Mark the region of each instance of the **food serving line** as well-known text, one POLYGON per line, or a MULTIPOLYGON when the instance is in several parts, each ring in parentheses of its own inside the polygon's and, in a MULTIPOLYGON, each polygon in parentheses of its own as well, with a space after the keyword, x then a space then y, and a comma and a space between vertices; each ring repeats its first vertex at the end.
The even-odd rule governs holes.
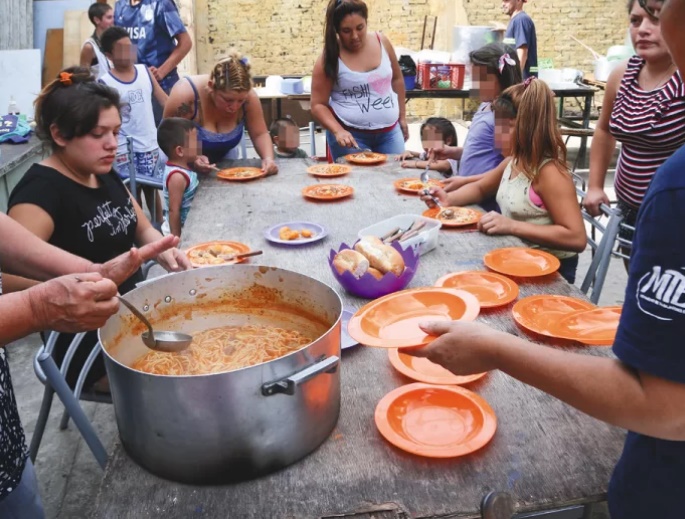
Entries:
MULTIPOLYGON (((359 346, 343 350, 340 356, 341 402, 339 418, 331 434, 316 451, 286 468, 249 481, 209 486, 180 484, 154 476, 135 463, 120 444, 116 445, 100 488, 95 511, 95 517, 190 516, 274 518, 287 517, 374 517, 379 518, 453 516, 477 518, 480 500, 491 490, 511 492, 516 499, 519 512, 578 506, 575 517, 582 517, 582 505, 604 500, 609 476, 622 447, 624 432, 588 417, 551 397, 500 372, 492 372, 467 386, 489 404, 497 419, 496 433, 485 446, 464 456, 445 459, 423 457, 398 449, 383 438, 373 421, 377 404, 390 392, 414 381, 402 375, 389 362, 389 350, 359 346)), ((212 177, 202 179, 183 233, 184 243, 189 245, 216 240, 234 240, 264 251, 264 255, 250 259, 250 264, 288 269, 332 286, 338 292, 346 307, 356 311, 369 301, 345 293, 336 280, 328 261, 332 249, 337 251, 341 243, 354 244, 359 230, 399 214, 422 214, 426 208, 415 195, 399 193, 393 183, 409 173, 392 160, 377 166, 354 166, 349 174, 335 179, 318 179, 306 173, 309 161, 294 159, 279 162, 279 175, 243 183, 229 182, 212 177), (264 237, 267 229, 272 233, 291 221, 293 229, 300 229, 306 221, 323 226, 325 238, 306 245, 275 245, 264 237), (303 198, 302 190, 308 186, 333 182, 353 186, 354 195, 334 201, 318 202, 303 198)), ((490 237, 471 230, 443 230, 439 231, 437 247, 421 257, 408 288, 432 286, 440 277, 455 271, 484 270, 483 256, 494 249, 523 245, 515 237, 490 237)), ((520 298, 544 293, 586 299, 556 273, 544 277, 519 280, 520 298)), ((513 320, 511 305, 481 311, 479 319, 501 330, 525 336, 513 320)), ((591 355, 611 356, 609 347, 565 346, 591 355)), ((254 383, 254 398, 276 398, 286 404, 294 395, 264 396, 258 392, 264 380, 254 383)), ((247 160, 221 166, 258 165, 247 160)), ((246 401, 241 412, 250 415, 250 401, 246 401)), ((196 428, 207 425, 198 417, 196 428)), ((264 432, 255 430, 255 438, 264 432)))

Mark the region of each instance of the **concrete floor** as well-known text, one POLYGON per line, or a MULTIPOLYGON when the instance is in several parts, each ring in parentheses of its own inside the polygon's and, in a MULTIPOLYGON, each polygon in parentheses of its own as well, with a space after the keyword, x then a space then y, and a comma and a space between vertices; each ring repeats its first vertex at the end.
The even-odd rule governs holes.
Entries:
MULTIPOLYGON (((36 468, 47 518, 87 518, 94 503, 102 476, 102 472, 73 424, 65 431, 59 431, 59 422, 63 408, 60 401, 55 398, 43 441, 36 462, 36 468)), ((10 365, 19 408, 28 442, 33 432, 43 393, 43 387, 34 374, 32 364, 33 358, 40 344, 40 339, 36 334, 9 345, 10 365)), ((111 453, 117 434, 112 405, 83 402, 83 407, 107 450, 111 453)), ((613 259, 599 304, 604 305, 622 304, 627 276, 620 260, 613 259)), ((590 261, 590 252, 582 253, 578 270, 580 283, 590 261)), ((408 144, 407 149, 421 150, 417 137, 419 125, 411 125, 412 138, 408 144)), ((604 506, 598 506, 592 515, 593 519, 607 519, 608 515, 604 506)), ((323 143, 322 136, 317 136, 317 151, 321 153, 323 143)), ((459 127, 459 138, 462 143, 466 129, 459 127)))

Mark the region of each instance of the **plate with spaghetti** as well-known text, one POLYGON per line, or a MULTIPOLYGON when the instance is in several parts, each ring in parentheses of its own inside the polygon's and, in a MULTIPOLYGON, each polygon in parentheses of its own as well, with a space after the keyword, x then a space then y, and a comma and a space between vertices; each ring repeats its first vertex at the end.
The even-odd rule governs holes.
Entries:
MULTIPOLYGON (((399 191, 405 193, 418 195, 424 188, 423 182, 418 178, 403 178, 395 181, 394 184, 395 188, 399 191)), ((429 179, 428 183, 430 187, 436 187, 440 188, 443 187, 443 183, 438 180, 433 179, 429 179)))
POLYGON ((387 155, 379 153, 371 152, 364 152, 360 153, 354 153, 346 155, 345 158, 349 163, 360 165, 373 165, 382 163, 387 160, 387 155))
POLYGON ((310 199, 327 201, 340 199, 351 196, 354 192, 354 190, 351 186, 342 184, 317 184, 319 185, 306 186, 302 191, 303 196, 310 199))
POLYGON ((320 164, 318 165, 314 165, 307 168, 307 173, 316 177, 337 177, 346 175, 351 172, 352 168, 350 166, 337 164, 320 164))
POLYGON ((225 257, 229 257, 238 254, 249 252, 251 250, 249 246, 243 243, 232 241, 213 241, 195 245, 186 250, 186 254, 190 261, 193 267, 197 268, 206 266, 232 264, 246 261, 246 259, 232 260, 226 260, 225 257))
POLYGON ((267 174, 262 169, 254 167, 234 167, 236 168, 223 169, 217 172, 217 178, 232 181, 248 181, 263 177, 267 174))
POLYGON ((424 217, 436 219, 441 222, 444 227, 459 227, 472 225, 478 222, 483 214, 473 209, 453 206, 451 207, 434 207, 427 210, 422 213, 424 217))

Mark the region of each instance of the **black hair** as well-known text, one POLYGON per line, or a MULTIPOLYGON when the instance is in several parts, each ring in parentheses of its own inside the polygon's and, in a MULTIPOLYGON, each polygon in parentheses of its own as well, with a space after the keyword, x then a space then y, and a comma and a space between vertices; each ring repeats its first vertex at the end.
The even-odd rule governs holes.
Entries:
POLYGON ((100 38, 100 44, 103 52, 110 54, 112 53, 115 43, 120 40, 124 38, 129 38, 129 33, 122 27, 116 26, 112 26, 103 32, 100 38))
POLYGON ((103 16, 113 8, 105 3, 94 3, 89 6, 88 12, 88 16, 92 24, 95 25, 95 18, 100 18, 101 20, 103 16))
POLYGON ((51 125, 56 125, 60 134, 65 140, 69 140, 86 135, 97 126, 101 111, 113 107, 120 108, 120 97, 116 90, 103 84, 96 82, 89 69, 80 67, 70 67, 61 72, 54 80, 45 86, 34 102, 36 130, 38 137, 52 145, 54 150, 57 146, 51 134, 51 125))
POLYGON ((469 57, 472 64, 487 67, 487 72, 497 76, 501 92, 510 87, 523 81, 519 60, 516 51, 513 47, 499 43, 490 43, 470 53, 469 57), (505 61, 501 73, 500 70, 500 59, 506 54, 515 64, 510 64, 505 61))
POLYGON ((359 14, 364 20, 368 20, 368 6, 361 0, 330 0, 326 10, 324 33, 324 49, 323 54, 325 75, 332 80, 337 81, 338 71, 338 61, 340 53, 337 35, 342 21, 345 17, 351 14, 359 14))
POLYGON ((449 145, 454 146, 458 146, 458 139, 456 131, 452 123, 448 119, 441 117, 430 117, 423 122, 420 128, 421 137, 423 136, 423 132, 426 127, 433 127, 441 134, 444 142, 449 145), (447 141, 451 139, 451 143, 447 141))
POLYGON ((270 134, 272 139, 279 136, 282 130, 283 130, 288 126, 296 127, 299 131, 299 127, 297 124, 289 115, 285 117, 279 118, 273 121, 270 127, 270 134))
POLYGON ((187 145, 188 133, 196 127, 192 120, 178 117, 172 117, 163 119, 157 130, 157 141, 159 146, 168 157, 174 156, 174 149, 178 146, 182 146, 187 145))

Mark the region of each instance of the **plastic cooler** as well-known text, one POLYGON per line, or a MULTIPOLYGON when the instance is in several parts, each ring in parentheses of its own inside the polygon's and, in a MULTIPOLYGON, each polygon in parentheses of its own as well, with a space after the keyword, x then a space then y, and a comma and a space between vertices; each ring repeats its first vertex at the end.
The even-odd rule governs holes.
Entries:
POLYGON ((465 64, 446 63, 442 64, 436 63, 419 63, 417 70, 417 77, 416 81, 417 87, 426 90, 453 89, 461 90, 463 88, 465 73, 465 64))
POLYGON ((364 236, 375 236, 380 238, 396 228, 407 229, 414 221, 422 221, 426 224, 417 235, 405 241, 401 242, 402 246, 418 247, 420 256, 426 253, 437 247, 439 230, 442 225, 438 220, 424 217, 420 215, 408 214, 401 214, 374 224, 359 231, 358 236, 360 239, 364 236))

